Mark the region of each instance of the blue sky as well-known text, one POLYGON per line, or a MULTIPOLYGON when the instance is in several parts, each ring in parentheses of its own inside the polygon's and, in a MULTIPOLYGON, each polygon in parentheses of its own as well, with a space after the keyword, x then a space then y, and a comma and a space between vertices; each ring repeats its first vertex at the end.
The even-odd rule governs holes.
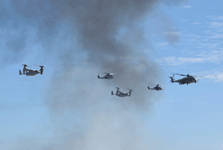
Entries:
POLYGON ((162 133, 162 137, 168 135, 169 140, 164 142, 172 148, 168 149, 221 149, 222 141, 223 137, 222 130, 223 121, 221 117, 223 113, 221 108, 222 104, 222 73, 223 69, 222 64, 222 13, 221 9, 222 1, 216 1, 212 2, 208 1, 189 1, 188 3, 182 6, 169 8, 164 6, 163 11, 170 16, 175 25, 178 29, 179 41, 174 47, 164 40, 160 40, 160 38, 155 38, 154 41, 155 45, 156 57, 165 71, 166 75, 172 75, 169 73, 189 73, 195 75, 202 75, 206 78, 201 78, 198 84, 187 86, 182 86, 166 83, 167 85, 164 92, 165 96, 165 100, 155 104, 155 114, 152 121, 149 123, 154 125, 152 129, 162 133))
MULTIPOLYGON (((148 145, 153 149, 160 150, 219 150, 223 149, 223 121, 222 117, 223 113, 222 107, 223 103, 222 99, 223 95, 222 91, 223 75, 223 21, 222 8, 223 2, 219 0, 212 1, 204 0, 191 0, 177 6, 162 5, 153 11, 152 15, 148 15, 148 22, 145 23, 145 30, 146 40, 151 44, 149 48, 143 48, 142 50, 147 52, 149 58, 156 62, 162 70, 162 80, 160 84, 164 84, 164 90, 155 94, 160 97, 157 101, 155 97, 152 103, 151 109, 145 117, 141 112, 137 115, 144 128, 143 133, 147 140, 148 145), (173 73, 191 74, 204 77, 196 84, 185 85, 171 84, 168 77, 173 73), (167 36, 178 35, 180 39, 169 42, 167 36), (159 25, 159 22, 164 19, 168 22, 166 27, 165 24, 159 25)), ((43 48, 41 44, 35 41, 31 30, 25 51, 32 49, 32 54, 13 63, 9 60, 7 66, 1 68, 0 79, 0 87, 1 91, 0 100, 0 149, 19 149, 18 144, 22 149, 21 143, 26 142, 33 138, 38 140, 39 145, 46 144, 48 140, 58 137, 62 137, 62 140, 58 143, 59 147, 68 148, 62 144, 66 139, 66 130, 71 126, 76 126, 80 120, 81 125, 85 126, 85 122, 80 119, 78 115, 73 116, 65 113, 57 117, 53 116, 51 111, 45 101, 48 90, 48 85, 52 82, 51 77, 55 74, 59 74, 61 70, 59 62, 55 62, 55 56, 51 56, 47 55, 43 58, 41 57, 42 53, 36 50, 43 48), (22 68, 23 62, 35 68, 34 64, 43 65, 47 65, 43 75, 38 75, 33 77, 19 76, 18 70, 22 68), (62 123, 63 119, 66 125, 61 125, 65 133, 61 136, 55 133, 62 123), (57 65, 59 70, 53 70, 57 65)), ((91 75, 96 77, 98 71, 97 67, 93 70, 88 71, 88 64, 84 64, 75 62, 79 69, 85 73, 87 79, 94 79, 86 75, 91 75)), ((113 100, 110 96, 110 89, 103 89, 102 92, 108 92, 107 100, 113 100)), ((98 96, 97 93, 90 92, 86 94, 94 98, 98 96)), ((96 88, 104 85, 95 80, 91 84, 97 84, 96 88)), ((72 88, 72 85, 54 85, 57 86, 64 86, 64 88, 72 88)), ((1 43, 7 34, 2 31, 1 43)), ((95 87, 92 85, 86 85, 81 89, 87 87, 90 89, 95 87)), ((77 113, 73 109, 68 112, 77 113)), ((149 94, 157 91, 148 91, 149 94)), ((77 76, 81 78, 82 74, 77 76)), ((63 108, 67 109, 68 105, 63 108)), ((4 56, 4 52, 0 54, 4 56)), ((67 43, 71 42, 68 39, 67 43)), ((98 107, 102 105, 98 104, 98 107)))

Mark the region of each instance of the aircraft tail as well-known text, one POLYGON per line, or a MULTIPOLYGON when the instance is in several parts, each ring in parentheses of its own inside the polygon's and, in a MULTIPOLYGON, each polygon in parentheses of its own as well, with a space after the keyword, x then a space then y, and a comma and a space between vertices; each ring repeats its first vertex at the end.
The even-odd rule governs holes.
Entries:
POLYGON ((129 91, 129 96, 131 96, 132 90, 129 91))
POLYGON ((199 79, 195 79, 195 83, 199 82, 199 79))
POLYGON ((43 67, 44 66, 41 66, 40 73, 42 75, 44 70, 43 67))
POLYGON ((19 75, 22 75, 21 70, 19 70, 19 75))
POLYGON ((173 83, 174 81, 173 77, 168 77, 172 80, 169 82, 173 83))
POLYGON ((114 91, 111 91, 111 95, 114 95, 113 92, 114 91))
POLYGON ((146 88, 150 89, 149 86, 146 88))
POLYGON ((100 76, 98 75, 99 80, 100 78, 100 76))

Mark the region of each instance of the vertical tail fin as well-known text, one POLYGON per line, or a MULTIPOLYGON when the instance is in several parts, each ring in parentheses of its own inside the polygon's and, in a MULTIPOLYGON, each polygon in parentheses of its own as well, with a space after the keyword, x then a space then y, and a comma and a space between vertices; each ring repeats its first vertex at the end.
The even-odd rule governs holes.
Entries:
POLYGON ((129 91, 129 96, 131 96, 132 90, 129 91))
POLYGON ((174 81, 173 77, 168 77, 172 80, 169 82, 173 83, 174 81))
POLYGON ((20 69, 19 71, 19 75, 21 75, 22 74, 20 69))
POLYGON ((111 95, 113 95, 113 91, 111 91, 111 95))
POLYGON ((42 65, 40 69, 40 74, 42 75, 44 70, 42 65))
POLYGON ((99 80, 100 78, 100 76, 98 75, 99 80))

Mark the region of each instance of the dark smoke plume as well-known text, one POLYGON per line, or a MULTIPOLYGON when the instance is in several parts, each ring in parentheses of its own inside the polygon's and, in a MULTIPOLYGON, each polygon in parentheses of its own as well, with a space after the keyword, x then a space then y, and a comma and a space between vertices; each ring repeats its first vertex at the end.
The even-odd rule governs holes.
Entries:
MULTIPOLYGON (((41 43, 44 49, 39 52, 44 56, 48 56, 48 58, 54 58, 59 66, 56 66, 47 90, 45 103, 49 110, 52 120, 61 120, 56 123, 57 128, 55 138, 50 139, 47 144, 39 145, 34 142, 29 142, 39 146, 31 149, 46 149, 105 150, 125 150, 148 149, 146 142, 141 133, 142 126, 135 123, 139 112, 143 112, 147 113, 151 106, 151 102, 160 97, 156 95, 151 95, 146 88, 148 83, 157 83, 162 81, 160 74, 161 70, 158 65, 152 62, 145 51, 140 51, 141 48, 145 49, 147 45, 144 36, 144 27, 145 17, 151 13, 161 2, 168 4, 179 4, 180 0, 90 0, 46 0, 26 1, 11 0, 1 2, 0 28, 2 33, 9 38, 3 39, 3 48, 8 50, 3 53, 5 56, 0 58, 0 63, 10 62, 17 63, 33 52, 25 48, 28 42, 41 43), (115 89, 116 85, 123 89, 128 88, 133 89, 132 97, 128 98, 118 98, 110 95, 110 91, 115 89), (106 72, 116 72, 114 80, 109 81, 96 79, 98 72, 106 72), (80 121, 73 125, 70 121, 71 118, 75 120, 81 117, 80 121), (58 145, 61 138, 69 139, 58 145), (80 63, 85 63, 88 65, 80 65, 80 63), (67 130, 71 133, 65 134, 67 130), (15 60, 18 56, 22 56, 15 60), (70 122, 73 126, 69 126, 70 122), (34 38, 29 39, 30 36, 34 38)), ((30 148, 29 143, 23 143, 21 149, 30 148)), ((166 22, 160 22, 162 25, 166 22)))

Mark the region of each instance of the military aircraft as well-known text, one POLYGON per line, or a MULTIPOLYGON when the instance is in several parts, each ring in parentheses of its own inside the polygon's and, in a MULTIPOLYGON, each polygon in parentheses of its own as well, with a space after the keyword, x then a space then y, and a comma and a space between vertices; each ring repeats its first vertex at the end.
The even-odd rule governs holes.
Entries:
POLYGON ((23 66, 23 74, 20 69, 19 71, 19 75, 33 76, 39 74, 43 74, 44 68, 43 70, 44 66, 39 66, 40 68, 40 70, 36 70, 28 69, 25 67, 30 67, 25 64, 23 64, 24 68, 23 66))
POLYGON ((105 72, 104 74, 106 74, 102 77, 101 78, 98 74, 98 78, 101 79, 113 79, 114 78, 113 74, 115 73, 109 73, 105 72))
POLYGON ((160 91, 158 90, 163 90, 163 88, 159 86, 159 85, 158 83, 155 87, 151 88, 148 86, 147 88, 150 90, 155 90, 160 91))
POLYGON ((131 92, 134 90, 130 89, 129 90, 128 88, 129 92, 124 92, 120 91, 120 88, 118 87, 116 87, 117 90, 115 94, 112 92, 114 91, 111 91, 111 95, 114 95, 121 97, 130 97, 131 96, 131 92))
POLYGON ((194 78, 199 76, 194 76, 187 74, 188 75, 181 74, 175 73, 172 77, 168 77, 172 80, 169 82, 173 83, 176 82, 180 84, 180 85, 184 84, 188 84, 187 85, 191 83, 197 83, 198 81, 198 79, 194 78), (183 76, 187 76, 183 78, 182 79, 174 80, 173 76, 174 77, 175 74, 177 75, 183 76))

